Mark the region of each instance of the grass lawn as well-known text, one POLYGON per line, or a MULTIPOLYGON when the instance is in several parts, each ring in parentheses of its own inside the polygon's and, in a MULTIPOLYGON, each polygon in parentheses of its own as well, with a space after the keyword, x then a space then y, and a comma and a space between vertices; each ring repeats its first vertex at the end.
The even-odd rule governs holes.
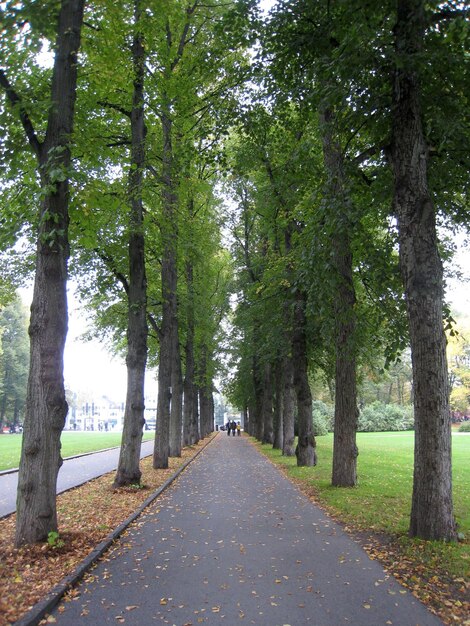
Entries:
POLYGON ((405 550, 420 551, 422 557, 443 567, 453 576, 469 575, 470 557, 470 435, 454 435, 452 439, 453 465, 454 509, 460 532, 465 534, 465 542, 453 545, 408 539, 407 533, 411 505, 414 433, 409 432, 391 433, 357 433, 357 444, 359 449, 358 466, 358 485, 353 488, 339 488, 331 486, 333 434, 317 438, 318 465, 314 468, 297 468, 296 458, 283 457, 281 453, 267 445, 260 446, 261 450, 275 463, 283 466, 288 475, 301 481, 308 488, 314 491, 316 500, 340 520, 357 529, 399 536, 405 550))
MULTIPOLYGON (((80 431, 76 432, 68 431, 64 431, 61 436, 62 450, 62 457, 64 458, 80 454, 104 449, 119 446, 121 442, 122 433, 118 432, 86 432, 80 431)), ((17 468, 20 461, 22 434, 2 434, 0 437, 0 471, 8 469, 17 468)), ((144 441, 154 438, 155 434, 153 431, 145 431, 143 438, 144 441)))

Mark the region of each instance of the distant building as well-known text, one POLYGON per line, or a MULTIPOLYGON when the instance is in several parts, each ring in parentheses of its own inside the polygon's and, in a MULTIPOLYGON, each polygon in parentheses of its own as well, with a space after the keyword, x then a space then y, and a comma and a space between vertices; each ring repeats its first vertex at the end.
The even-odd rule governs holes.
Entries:
MULTIPOLYGON (((125 405, 124 402, 116 402, 106 396, 102 396, 82 403, 78 405, 74 402, 72 402, 66 419, 65 430, 92 431, 99 431, 103 432, 114 431, 122 431, 123 427, 125 405)), ((145 400, 146 405, 144 416, 146 422, 145 427, 146 430, 154 430, 156 426, 156 409, 157 403, 155 398, 149 398, 145 400)))

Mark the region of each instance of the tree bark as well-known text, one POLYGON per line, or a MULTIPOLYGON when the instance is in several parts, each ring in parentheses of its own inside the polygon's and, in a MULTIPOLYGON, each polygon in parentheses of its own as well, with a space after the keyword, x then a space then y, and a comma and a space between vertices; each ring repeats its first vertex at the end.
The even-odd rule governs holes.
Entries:
MULTIPOLYGON (((250 417, 250 422, 253 436, 260 441, 262 441, 264 432, 263 410, 263 389, 261 368, 258 355, 255 353, 252 358, 252 370, 253 386, 255 397, 253 405, 254 412, 250 417)), ((254 342, 256 346, 256 338, 254 342)))
MULTIPOLYGON (((192 262, 188 260, 186 264, 186 279, 188 295, 188 305, 186 308, 186 319, 187 327, 185 351, 184 404, 183 429, 183 443, 185 446, 194 444, 199 440, 198 417, 198 400, 197 389, 195 383, 195 356, 194 352, 195 338, 194 294, 194 270, 192 262)), ((190 208, 190 215, 192 215, 194 209, 190 208)))
POLYGON ((174 345, 173 350, 172 381, 172 399, 170 415, 170 423, 169 442, 170 446, 169 453, 171 457, 181 457, 182 447, 182 426, 183 404, 183 386, 181 360, 179 338, 177 332, 173 338, 174 345))
POLYGON ((114 483, 115 487, 133 484, 140 484, 141 473, 140 466, 140 457, 142 434, 144 424, 145 396, 144 390, 147 355, 147 320, 144 222, 144 216, 142 196, 143 175, 145 164, 145 129, 144 96, 145 53, 143 37, 139 29, 141 16, 140 1, 135 0, 134 11, 134 26, 136 30, 133 40, 132 50, 134 78, 133 104, 131 114, 131 166, 129 176, 130 223, 129 234, 129 281, 128 298, 127 355, 126 359, 127 373, 127 388, 123 430, 119 461, 114 483))
POLYGON ((200 417, 201 438, 204 438, 209 435, 212 430, 211 424, 213 423, 212 402, 212 392, 209 385, 205 384, 199 388, 200 417))
POLYGON ((206 346, 202 346, 198 367, 197 377, 199 381, 198 389, 200 413, 200 427, 201 439, 207 436, 214 430, 214 412, 213 389, 213 381, 208 370, 208 351, 206 346))
POLYGON ((195 420, 194 411, 196 405, 195 400, 195 395, 197 398, 197 391, 194 382, 194 357, 192 340, 188 336, 185 349, 186 355, 186 366, 183 390, 184 388, 183 423, 183 446, 192 445, 196 442, 194 424, 195 420))
POLYGON ((431 540, 456 540, 456 527, 453 512, 451 462, 451 428, 445 334, 443 328, 443 289, 442 266, 438 251, 435 210, 429 189, 427 171, 429 152, 424 135, 420 104, 420 88, 417 68, 422 51, 425 25, 424 0, 398 0, 397 19, 394 31, 396 60, 392 94, 392 141, 390 157, 394 178, 394 209, 398 222, 400 263, 406 298, 412 356, 415 422, 415 455, 410 535, 431 540))
POLYGON ((331 238, 332 257, 334 272, 332 276, 335 328, 335 403, 332 484, 336 486, 348 487, 355 486, 357 482, 357 461, 358 451, 356 443, 356 435, 358 415, 356 373, 356 352, 355 341, 356 319, 355 307, 356 299, 353 277, 353 257, 351 246, 350 225, 352 221, 351 210, 351 202, 347 195, 347 188, 344 171, 343 152, 334 132, 335 115, 331 108, 325 105, 320 112, 321 129, 324 161, 327 178, 325 193, 329 208, 329 217, 336 226, 331 238))
POLYGON ((262 443, 272 444, 274 439, 273 422, 273 396, 272 373, 272 368, 270 363, 266 363, 263 369, 262 402, 261 420, 263 424, 262 443))
POLYGON ((284 384, 283 380, 284 376, 283 365, 281 360, 277 358, 275 370, 275 387, 273 395, 274 400, 273 415, 274 434, 273 449, 283 450, 283 434, 284 430, 283 425, 283 388, 284 384))
POLYGON ((294 307, 294 326, 292 347, 294 371, 294 386, 296 395, 298 414, 298 441, 295 452, 298 466, 316 466, 316 444, 313 432, 312 407, 312 398, 308 378, 305 302, 306 298, 301 292, 297 292, 294 307))
POLYGON ((38 158, 41 185, 45 193, 40 212, 35 279, 29 331, 30 337, 30 365, 21 457, 18 481, 15 546, 46 540, 49 532, 57 531, 56 488, 58 471, 62 462, 60 454, 60 437, 68 410, 65 394, 63 375, 63 357, 68 321, 66 285, 69 253, 68 231, 69 181, 71 157, 70 142, 72 137, 77 77, 77 56, 83 19, 84 0, 62 0, 60 8, 57 39, 51 89, 51 103, 44 142, 40 144, 22 112, 22 120, 30 142, 38 158))
POLYGON ((290 356, 284 357, 284 366, 283 387, 282 391, 283 395, 283 455, 288 456, 294 456, 295 452, 295 393, 293 377, 293 362, 290 356))
POLYGON ((358 449, 356 443, 356 435, 359 412, 357 404, 356 365, 355 346, 355 331, 356 323, 354 307, 355 303, 355 295, 352 274, 352 257, 348 233, 337 234, 333 245, 334 251, 334 258, 339 282, 335 296, 335 402, 332 486, 351 487, 357 485, 357 463, 358 449))
POLYGON ((163 245, 163 251, 161 277, 162 285, 162 316, 159 360, 157 418, 153 464, 154 469, 168 469, 170 419, 172 390, 172 366, 174 361, 175 335, 178 331, 177 312, 177 243, 178 235, 177 212, 177 197, 175 191, 172 137, 172 121, 170 113, 170 105, 165 95, 165 102, 162 117, 163 149, 162 162, 163 198, 163 217, 161 229, 163 245))

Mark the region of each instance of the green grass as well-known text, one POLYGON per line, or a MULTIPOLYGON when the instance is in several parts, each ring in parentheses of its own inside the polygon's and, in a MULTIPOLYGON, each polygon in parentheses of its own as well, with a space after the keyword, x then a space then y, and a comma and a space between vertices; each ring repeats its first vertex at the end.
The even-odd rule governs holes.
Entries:
POLYGON ((296 458, 283 457, 281 453, 267 445, 260 446, 262 451, 274 462, 283 466, 289 475, 300 480, 315 491, 316 499, 342 521, 361 530, 367 530, 401 536, 406 549, 412 552, 418 550, 425 556, 427 552, 450 572, 457 576, 468 570, 470 559, 470 436, 458 435, 452 438, 453 456, 453 483, 454 509, 460 532, 465 534, 466 542, 451 546, 434 542, 425 544, 407 537, 411 502, 412 486, 414 434, 410 432, 396 433, 359 433, 356 438, 359 450, 358 465, 358 485, 353 488, 339 488, 331 486, 333 435, 317 437, 318 465, 314 468, 297 468, 296 458))
MULTIPOLYGON (((104 432, 77 432, 63 431, 61 438, 62 447, 61 452, 63 458, 113 447, 120 445, 122 435, 118 432, 114 433, 104 432)), ((20 461, 22 434, 2 434, 0 437, 0 471, 8 469, 17 468, 20 461)), ((154 439, 155 433, 151 431, 144 432, 143 440, 154 439)))

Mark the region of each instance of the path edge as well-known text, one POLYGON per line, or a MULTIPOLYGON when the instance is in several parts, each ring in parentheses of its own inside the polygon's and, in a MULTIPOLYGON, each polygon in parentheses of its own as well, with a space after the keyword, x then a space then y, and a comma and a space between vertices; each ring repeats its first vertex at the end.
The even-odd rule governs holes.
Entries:
POLYGON ((64 578, 47 594, 45 598, 36 603, 33 607, 18 620, 11 626, 37 626, 41 620, 57 606, 66 592, 78 583, 85 574, 106 551, 112 544, 143 512, 149 506, 176 480, 179 476, 217 437, 218 432, 198 450, 195 455, 185 462, 155 491, 123 522, 115 529, 85 557, 73 572, 64 578))

